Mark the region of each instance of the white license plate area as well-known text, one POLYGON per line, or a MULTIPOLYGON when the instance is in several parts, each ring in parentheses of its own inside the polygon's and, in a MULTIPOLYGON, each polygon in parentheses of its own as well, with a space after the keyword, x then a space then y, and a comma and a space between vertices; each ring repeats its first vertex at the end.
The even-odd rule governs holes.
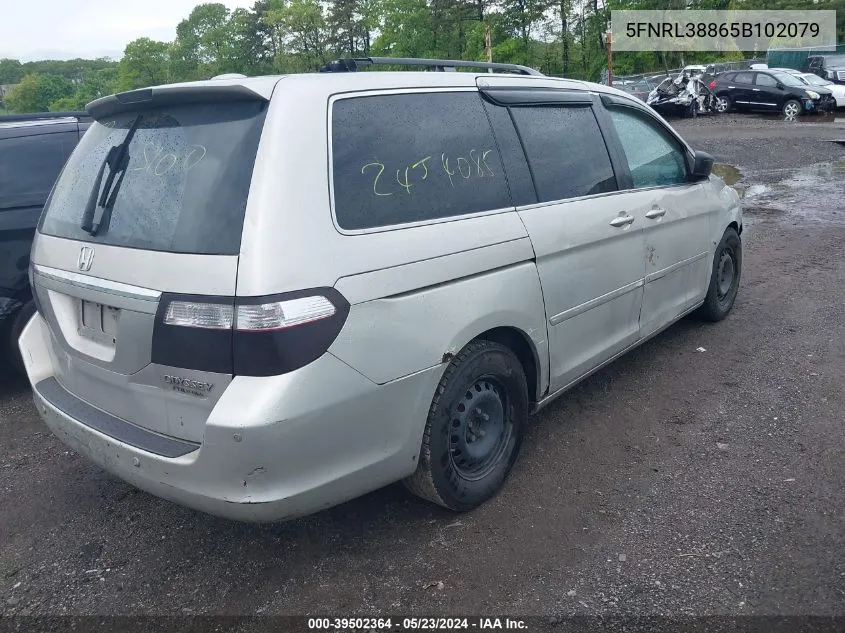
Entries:
POLYGON ((111 345, 116 344, 116 340, 120 313, 120 309, 94 302, 84 300, 80 300, 80 324, 79 331, 81 335, 101 343, 111 345))

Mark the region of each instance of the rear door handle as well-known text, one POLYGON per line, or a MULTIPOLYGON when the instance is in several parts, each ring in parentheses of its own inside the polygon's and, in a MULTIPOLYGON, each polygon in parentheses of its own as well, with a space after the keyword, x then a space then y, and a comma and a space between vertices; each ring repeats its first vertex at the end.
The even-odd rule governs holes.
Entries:
POLYGON ((646 213, 646 217, 650 219, 654 219, 659 218, 664 216, 667 210, 660 208, 655 208, 646 213))
POLYGON ((626 214, 617 217, 610 221, 610 225, 616 227, 621 227, 633 223, 635 219, 633 216, 626 214))

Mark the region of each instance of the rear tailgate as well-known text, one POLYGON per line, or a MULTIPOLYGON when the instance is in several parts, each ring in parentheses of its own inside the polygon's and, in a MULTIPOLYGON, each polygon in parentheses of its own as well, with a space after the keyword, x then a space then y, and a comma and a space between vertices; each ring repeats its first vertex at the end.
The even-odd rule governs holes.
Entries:
POLYGON ((163 312, 169 301, 188 295, 204 295, 217 313, 231 312, 236 286, 239 248, 254 163, 269 96, 230 86, 198 87, 140 91, 95 102, 90 109, 96 118, 68 161, 48 201, 33 249, 31 275, 38 308, 48 326, 56 381, 74 397, 123 420, 152 431, 193 442, 201 441, 207 416, 232 377, 232 350, 223 331, 210 340, 202 328, 174 338, 172 326, 165 325, 163 312))

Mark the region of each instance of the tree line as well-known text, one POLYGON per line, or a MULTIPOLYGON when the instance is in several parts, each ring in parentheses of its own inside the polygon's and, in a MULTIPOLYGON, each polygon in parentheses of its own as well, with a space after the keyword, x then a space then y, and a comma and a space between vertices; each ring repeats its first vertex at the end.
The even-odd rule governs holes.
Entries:
MULTIPOLYGON (((169 43, 141 37, 127 44, 120 62, 107 59, 25 62, 9 59, 0 59, 0 84, 19 84, 5 97, 4 106, 14 112, 79 110, 92 100, 110 93, 158 84, 203 79, 230 72, 252 75, 315 71, 329 60, 350 56, 382 56, 477 60, 486 59, 485 40, 489 28, 493 61, 528 65, 548 74, 596 81, 606 66, 605 31, 612 9, 837 9, 837 31, 841 42, 845 40, 845 0, 257 0, 251 9, 230 9, 219 3, 198 4, 177 26, 175 39, 169 43)), ((727 59, 724 55, 709 53, 686 53, 634 52, 614 54, 614 74, 627 74, 676 67, 682 63, 701 63, 727 59)))

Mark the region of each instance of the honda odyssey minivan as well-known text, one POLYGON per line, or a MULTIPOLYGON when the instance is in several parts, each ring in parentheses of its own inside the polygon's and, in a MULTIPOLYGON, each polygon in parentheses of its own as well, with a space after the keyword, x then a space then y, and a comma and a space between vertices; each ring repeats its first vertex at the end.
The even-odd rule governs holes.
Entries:
POLYGON ((95 120, 64 167, 41 218, 32 251, 30 273, 38 311, 25 328, 19 342, 40 415, 62 441, 112 473, 153 494, 217 515, 252 521, 280 520, 320 510, 398 480, 423 498, 460 512, 475 507, 499 491, 517 457, 527 417, 588 375, 691 312, 715 322, 729 314, 737 293, 742 265, 742 214, 738 195, 711 172, 712 158, 689 147, 665 121, 640 101, 621 91, 594 84, 545 77, 527 68, 495 64, 369 59, 331 64, 323 73, 253 78, 231 77, 143 89, 98 99, 87 108, 95 120), (429 68, 477 66, 476 72, 354 72, 361 67, 400 63, 429 68))

